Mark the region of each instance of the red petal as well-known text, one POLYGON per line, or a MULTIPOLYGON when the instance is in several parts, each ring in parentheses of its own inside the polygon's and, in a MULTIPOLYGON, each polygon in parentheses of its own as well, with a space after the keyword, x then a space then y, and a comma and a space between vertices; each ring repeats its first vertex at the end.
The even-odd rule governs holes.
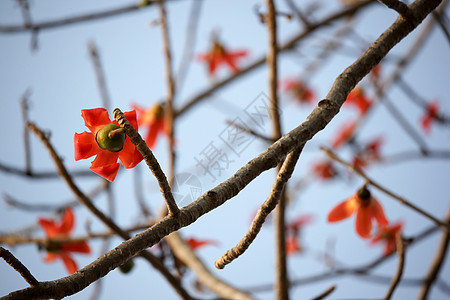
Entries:
POLYGON ((336 222, 350 217, 355 211, 358 207, 359 206, 357 202, 357 200, 356 202, 353 196, 352 197, 345 201, 339 204, 332 209, 328 215, 328 222, 336 222))
POLYGON ((372 217, 374 217, 380 226, 384 226, 388 225, 388 221, 385 216, 384 211, 381 205, 376 199, 372 197, 370 207, 369 207, 371 211, 372 217))
POLYGON ((60 256, 61 260, 62 259, 65 266, 67 270, 70 274, 72 274, 78 270, 78 267, 76 263, 71 256, 67 253, 61 253, 60 256))
POLYGON ((212 240, 198 240, 194 238, 190 238, 186 240, 185 240, 188 246, 193 250, 197 250, 197 249, 207 245, 216 245, 220 244, 216 241, 212 240))
POLYGON ((62 252, 63 251, 70 252, 87 253, 91 253, 90 247, 89 246, 86 241, 81 241, 79 242, 65 243, 61 245, 62 252))
POLYGON ((62 235, 67 235, 67 237, 72 229, 73 229, 74 225, 74 215, 72 209, 69 207, 68 206, 65 210, 65 211, 58 229, 58 233, 62 235))
POLYGON ((372 219, 371 211, 367 208, 369 207, 360 207, 357 211, 356 215, 356 219, 355 226, 357 234, 359 235, 363 238, 369 238, 371 234, 372 226, 372 222, 371 217, 372 219))
POLYGON ((96 133, 98 129, 105 125, 110 124, 111 122, 108 115, 108 111, 106 109, 102 108, 96 108, 94 109, 88 109, 82 110, 82 116, 85 121, 85 124, 91 131, 94 135, 96 133))
POLYGON ((131 110, 133 111, 125 112, 124 115, 125 117, 136 130, 138 130, 138 126, 136 110, 131 110))
POLYGON ((300 245, 297 236, 288 236, 286 239, 286 253, 289 255, 297 253, 301 251, 300 245))
POLYGON ((58 258, 59 258, 59 254, 55 253, 53 253, 47 252, 47 253, 44 259, 45 262, 51 262, 58 258))
POLYGON ((135 167, 138 163, 142 161, 143 157, 133 144, 129 138, 128 137, 125 141, 123 149, 119 152, 119 156, 118 156, 123 165, 127 168, 131 168, 135 167))
POLYGON ((165 119, 161 118, 159 119, 155 119, 150 125, 148 130, 147 135, 145 140, 149 148, 153 148, 156 142, 158 134, 164 130, 164 120, 165 119))
POLYGON ((116 163, 119 156, 120 151, 118 152, 112 152, 107 150, 103 150, 101 149, 94 160, 91 164, 92 165, 90 166, 95 168, 113 164, 116 163))
POLYGON ((39 222, 40 225, 45 232, 47 237, 50 238, 55 237, 58 233, 58 227, 54 221, 43 218, 39 218, 38 222, 39 222))
POLYGON ((119 163, 115 163, 113 164, 97 167, 95 167, 91 166, 90 168, 92 171, 108 180, 108 181, 113 182, 119 170, 120 166, 120 164, 119 163))
POLYGON ((91 133, 87 132, 80 133, 82 134, 75 133, 74 139, 75 155, 75 160, 77 161, 81 159, 86 159, 90 157, 95 155, 101 150, 95 140, 95 136, 91 133))

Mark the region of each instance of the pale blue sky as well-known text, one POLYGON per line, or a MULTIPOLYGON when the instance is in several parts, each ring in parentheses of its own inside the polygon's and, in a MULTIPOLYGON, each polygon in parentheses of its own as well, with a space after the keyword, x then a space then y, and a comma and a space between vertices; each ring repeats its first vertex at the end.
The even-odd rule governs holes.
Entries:
MULTIPOLYGON (((18 100, 28 87, 31 91, 30 119, 44 129, 51 131, 51 141, 69 169, 88 169, 91 160, 75 162, 73 158, 73 134, 86 130, 80 114, 81 109, 101 106, 94 70, 88 54, 87 43, 93 39, 99 50, 113 107, 129 110, 132 102, 148 105, 163 98, 165 94, 164 65, 161 52, 161 35, 159 26, 148 26, 159 17, 157 7, 108 19, 44 31, 38 34, 39 49, 30 52, 30 33, 0 34, 0 100, 3 110, 2 122, 8 127, 2 132, 3 145, 0 149, 0 163, 18 167, 24 167, 21 112, 18 100)), ((267 197, 274 178, 273 170, 264 173, 236 197, 182 231, 184 235, 219 240, 221 246, 204 248, 198 254, 215 274, 243 289, 273 282, 273 229, 267 225, 245 254, 223 270, 214 270, 213 263, 226 250, 235 245, 248 229, 250 216, 267 197)), ((224 172, 213 179, 196 167, 196 160, 210 143, 221 146, 220 134, 227 128, 225 121, 239 117, 245 120, 245 108, 267 90, 266 68, 262 67, 224 88, 180 118, 176 128, 178 151, 178 172, 194 173, 200 179, 203 193, 231 176, 238 168, 264 150, 267 145, 257 140, 238 156, 228 151, 231 162, 224 172)), ((295 279, 324 272, 328 269, 316 256, 325 250, 327 241, 335 240, 335 259, 349 266, 358 266, 370 262, 382 253, 382 247, 371 247, 353 232, 354 218, 333 225, 326 222, 326 216, 332 207, 352 194, 363 182, 360 178, 354 177, 324 184, 313 178, 313 183, 297 197, 287 213, 289 220, 303 213, 315 214, 315 222, 303 230, 302 241, 309 251, 289 258, 289 275, 295 279)), ((202 6, 194 53, 204 52, 208 49, 211 33, 217 30, 222 41, 231 49, 249 49, 250 57, 242 61, 242 67, 265 53, 267 45, 266 30, 254 14, 255 6, 265 7, 263 1, 205 1, 202 6)), ((415 160, 388 166, 384 165, 369 168, 368 174, 378 182, 439 218, 443 218, 449 206, 448 183, 450 162, 446 160, 415 160)), ((404 78, 427 100, 438 99, 445 114, 450 115, 448 84, 450 60, 449 45, 439 28, 435 28, 415 62, 408 66, 404 78)), ((135 270, 127 276, 113 270, 105 279, 100 299, 141 298, 154 294, 154 299, 177 299, 165 280, 144 262, 138 259, 135 270)), ((74 198, 61 179, 33 180, 0 172, 0 191, 29 203, 57 204, 74 198)), ((292 288, 292 299, 308 299, 317 295, 333 284, 337 284, 337 289, 329 299, 384 298, 388 285, 372 283, 352 277, 344 277, 292 288)), ((376 107, 360 131, 359 140, 366 141, 380 134, 387 136, 383 154, 394 154, 406 150, 418 150, 417 146, 401 129, 382 105, 376 107)), ((42 0, 31 1, 32 17, 36 22, 128 4, 132 1, 65 1, 42 0)), ((307 78, 319 98, 324 97, 336 78, 364 49, 364 45, 349 39, 344 42, 348 51, 340 50, 314 76, 307 78)), ((336 23, 301 42, 296 50, 281 55, 279 69, 281 78, 301 73, 306 63, 334 33, 336 23)), ((425 139, 431 150, 450 150, 448 127, 434 126, 430 135, 424 136, 419 127, 420 111, 397 87, 389 91, 389 97, 412 125, 425 139)), ((311 163, 324 156, 318 147, 327 144, 341 124, 357 116, 355 110, 343 108, 341 113, 305 148, 292 180, 313 176, 310 172, 311 163)), ((134 225, 139 216, 133 190, 133 170, 123 170, 112 187, 116 194, 116 220, 123 227, 134 225)), ((39 280, 52 280, 67 275, 62 263, 44 264, 41 254, 34 245, 9 248, 39 280)), ((170 1, 168 7, 170 34, 176 71, 180 63, 191 1, 170 1)), ((395 20, 396 14, 380 5, 376 4, 358 16, 354 29, 370 43, 395 20)), ((406 237, 416 234, 433 223, 378 191, 372 193, 383 203, 389 221, 404 220, 406 237)), ((436 251, 440 235, 435 234, 423 243, 408 249, 405 278, 419 278, 425 274, 436 251)), ((212 83, 203 64, 193 61, 186 79, 175 100, 178 107, 212 83)), ((5 232, 36 224, 38 214, 11 208, 2 201, 0 205, 0 231, 5 232)), ((290 102, 286 95, 280 94, 284 133, 300 124, 313 108, 290 102)), ((0 265, 0 295, 28 286, 18 274, 2 261, 0 265)), ((142 163, 139 168, 143 174, 145 198, 156 211, 163 204, 155 181, 142 163)), ((47 152, 33 135, 31 140, 33 170, 54 170, 47 152)), ((18 24, 22 22, 20 11, 15 1, 2 0, 0 4, 0 24, 18 24)), ((77 233, 83 234, 88 220, 93 231, 100 231, 105 228, 83 208, 76 208, 77 233)), ((282 43, 298 31, 299 23, 279 17, 279 39, 282 43)), ((416 31, 391 51, 393 60, 406 51, 417 35, 416 31)), ((167 168, 167 141, 163 139, 158 144, 154 152, 163 167, 167 168)), ((92 256, 74 256, 81 267, 89 263, 99 255, 100 242, 94 241, 92 256)), ((376 274, 392 277, 396 268, 396 258, 374 270, 376 274)), ((395 299, 410 299, 416 296, 418 288, 402 286, 396 292, 395 299)), ((101 181, 94 177, 75 179, 82 190, 88 192, 101 181)), ((324 7, 311 18, 317 19, 330 13, 338 6, 337 1, 322 1, 324 7)), ((86 299, 91 293, 91 287, 68 299, 86 299)), ((434 287, 431 299, 446 299, 446 294, 434 287)), ((440 279, 450 278, 450 267, 448 260, 441 273, 440 279)), ((95 201, 101 209, 106 210, 106 199, 103 194, 95 201)), ((273 299, 273 292, 254 294, 259 299, 273 299)), ((284 1, 276 1, 279 11, 288 11, 284 1)), ((229 75, 228 69, 218 73, 218 80, 229 75)), ((188 285, 196 278, 191 273, 185 281, 188 285)), ((115 247, 121 240, 113 238, 109 247, 115 247)), ((392 65, 386 65, 383 75, 389 74, 392 65)), ((345 149, 340 154, 348 159, 349 152, 345 149)), ((270 133, 270 124, 265 124, 266 133, 270 133)))

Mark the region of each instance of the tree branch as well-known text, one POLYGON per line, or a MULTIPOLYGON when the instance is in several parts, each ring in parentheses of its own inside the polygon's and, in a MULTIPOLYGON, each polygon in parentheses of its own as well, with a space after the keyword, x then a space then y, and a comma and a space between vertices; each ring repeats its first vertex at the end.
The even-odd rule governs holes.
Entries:
POLYGON ((160 190, 167 205, 168 210, 170 215, 176 215, 179 211, 179 209, 175 202, 171 189, 166 177, 159 164, 152 152, 148 147, 145 142, 139 134, 125 117, 123 113, 117 107, 113 112, 114 117, 117 121, 121 127, 125 128, 125 133, 129 136, 132 142, 136 147, 137 149, 142 155, 146 163, 156 178, 160 187, 160 190))

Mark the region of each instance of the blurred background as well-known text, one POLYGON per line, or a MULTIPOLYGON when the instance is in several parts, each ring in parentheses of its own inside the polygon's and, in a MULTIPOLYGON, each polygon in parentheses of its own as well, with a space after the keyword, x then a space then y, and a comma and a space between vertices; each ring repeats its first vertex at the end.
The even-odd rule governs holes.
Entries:
MULTIPOLYGON (((73 134, 86 131, 80 110, 103 106, 88 44, 95 44, 102 65, 112 108, 130 111, 133 103, 148 107, 166 98, 165 69, 158 7, 156 5, 120 15, 43 30, 34 35, 29 32, 0 33, 0 96, 3 130, 0 151, 0 189, 4 197, 0 202, 0 234, 25 232, 40 237, 45 236, 36 223, 39 217, 56 217, 54 208, 76 199, 61 178, 35 178, 9 172, 8 168, 25 169, 24 126, 20 101, 26 94, 29 119, 51 134, 51 141, 69 171, 89 171, 91 159, 74 162, 73 134), (26 206, 8 204, 8 199, 15 199, 26 206)), ((349 197, 364 184, 364 180, 340 164, 334 163, 339 175, 325 180, 313 172, 314 164, 327 158, 320 146, 329 147, 344 123, 359 118, 355 107, 345 106, 332 122, 305 147, 288 187, 287 222, 304 215, 312 215, 312 221, 301 229, 301 250, 288 256, 288 272, 291 280, 308 279, 329 272, 331 268, 359 268, 383 256, 383 245, 372 245, 355 234, 353 218, 334 224, 327 223, 327 215, 335 205, 349 197)), ((269 104, 266 66, 262 65, 214 92, 180 116, 175 124, 178 180, 177 199, 182 207, 231 176, 243 165, 266 149, 269 144, 258 138, 248 139, 248 145, 238 153, 227 147, 224 138, 230 125, 226 122, 238 119, 246 125, 253 126, 247 112, 259 101, 269 104), (228 157, 219 170, 212 167, 204 169, 197 163, 212 144, 228 157)), ((234 74, 226 67, 220 68, 213 78, 205 65, 197 56, 210 50, 213 35, 229 50, 247 50, 249 55, 239 61, 238 66, 243 69, 267 53, 267 31, 258 14, 266 12, 265 1, 200 1, 178 0, 166 4, 175 78, 177 84, 174 105, 178 110, 201 92, 234 74)), ((287 92, 279 91, 283 133, 288 132, 303 122, 319 100, 325 97, 337 76, 358 58, 370 44, 396 20, 397 13, 375 2, 363 9, 351 19, 341 19, 315 31, 291 49, 280 54, 279 63, 280 82, 289 78, 301 78, 314 92, 314 102, 302 104, 287 92), (337 46, 324 57, 318 56, 330 41, 337 46)), ((245 254, 222 270, 214 269, 214 261, 239 241, 248 229, 252 218, 269 193, 275 177, 275 170, 269 170, 257 178, 237 196, 181 231, 183 237, 215 240, 219 244, 197 249, 196 253, 217 276, 261 299, 273 299, 274 264, 273 227, 270 219, 245 254)), ((450 158, 421 157, 419 144, 407 133, 385 105, 376 102, 358 127, 355 139, 362 144, 382 135, 381 159, 364 169, 369 176, 383 186, 440 219, 444 218, 450 206, 448 193, 450 158)), ((401 77, 426 102, 438 100, 440 114, 449 115, 448 79, 450 62, 449 41, 439 26, 435 25, 416 56, 405 68, 401 77)), ((329 299, 382 299, 397 268, 397 256, 392 256, 366 274, 343 274, 294 284, 291 290, 291 299, 311 299, 333 285, 337 287, 329 299)), ((122 168, 111 187, 115 199, 112 212, 117 223, 125 229, 148 221, 137 200, 140 193, 156 218, 163 203, 157 183, 145 163, 133 169, 122 168)), ((127 275, 114 270, 103 279, 99 299, 137 298, 174 299, 178 297, 162 276, 140 259, 135 259, 135 268, 127 275)), ((420 121, 425 111, 395 84, 385 94, 430 151, 450 151, 450 134, 448 124, 433 123, 429 135, 422 130, 420 121)), ((416 297, 420 288, 414 281, 425 276, 438 249, 442 232, 438 230, 421 241, 407 248, 404 280, 395 292, 394 299, 410 299, 416 297)), ((65 1, 41 0, 29 2, 32 23, 38 23, 134 4, 128 0, 65 1)), ((403 221, 403 236, 412 238, 435 224, 372 187, 371 192, 382 204, 389 222, 403 221)), ((45 253, 34 244, 25 244, 7 248, 24 263, 39 281, 52 280, 68 275, 62 262, 44 263, 45 253)), ((276 1, 279 39, 281 45, 306 29, 293 14, 288 1, 276 1)), ((429 18, 391 51, 381 64, 380 82, 389 77, 421 33, 429 18)), ((346 7, 338 1, 293 1, 314 23, 346 7)), ((55 172, 54 164, 42 143, 30 134, 31 164, 33 172, 55 172)), ((105 226, 83 207, 75 206, 76 235, 106 231, 105 226)), ((0 265, 0 296, 28 286, 21 276, 3 261, 0 265)), ((0 25, 23 25, 23 19, 18 1, 4 0, 0 2, 0 25)), ((106 245, 100 239, 90 240, 91 255, 73 255, 81 268, 101 255, 104 247, 111 250, 122 241, 113 236, 106 245)), ((437 285, 433 289, 429 299, 448 299, 450 291, 450 266, 447 259, 442 268, 437 285)), ((103 183, 103 179, 93 173, 85 176, 75 176, 75 181, 84 192, 89 193, 103 183)), ((163 169, 168 169, 168 139, 162 135, 153 150, 163 169)), ((213 298, 215 294, 195 288, 196 275, 188 271, 183 280, 189 292, 202 298, 213 298)), ((104 212, 111 212, 106 193, 101 191, 94 202, 104 212)), ((369 98, 376 100, 373 82, 367 77, 360 83, 369 98)), ((344 145, 335 152, 351 163, 354 146, 344 145)), ((252 129, 270 137, 272 125, 269 120, 252 129)), ((69 299, 88 299, 95 289, 94 284, 69 299)))

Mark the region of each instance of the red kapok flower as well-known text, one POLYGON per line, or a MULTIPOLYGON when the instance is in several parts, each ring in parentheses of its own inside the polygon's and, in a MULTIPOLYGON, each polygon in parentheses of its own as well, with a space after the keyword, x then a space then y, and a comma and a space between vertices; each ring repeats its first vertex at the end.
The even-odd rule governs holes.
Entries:
POLYGON ((379 81, 381 70, 381 64, 378 64, 371 70, 370 75, 370 79, 373 83, 377 83, 379 81))
POLYGON ((193 250, 196 250, 204 246, 209 245, 216 245, 220 244, 216 241, 214 240, 200 240, 193 238, 189 238, 185 240, 186 244, 193 250))
POLYGON ((312 102, 315 98, 315 93, 309 87, 305 85, 303 81, 299 79, 286 79, 282 84, 282 89, 284 92, 288 92, 293 98, 297 100, 301 103, 304 103, 311 104, 312 102))
POLYGON ((357 123, 355 122, 350 122, 345 124, 341 127, 339 132, 335 135, 333 140, 332 142, 332 146, 333 148, 337 148, 344 144, 344 143, 348 141, 353 137, 354 131, 356 128, 357 123))
POLYGON ((147 134, 145 138, 145 142, 149 148, 153 148, 155 145, 158 137, 160 133, 164 133, 168 136, 165 125, 164 110, 162 104, 157 104, 145 109, 140 106, 136 104, 131 105, 137 112, 138 118, 138 122, 139 126, 143 127, 147 127, 147 134))
POLYGON ((333 208, 328 215, 328 222, 337 222, 348 218, 356 212, 356 219, 355 226, 357 234, 363 238, 370 238, 372 227, 372 218, 381 226, 389 224, 385 216, 384 211, 381 205, 371 194, 365 185, 358 192, 348 199, 333 208))
POLYGON ((371 106, 372 104, 372 100, 371 100, 367 97, 366 96, 362 88, 356 87, 358 88, 353 89, 348 95, 346 100, 344 104, 347 105, 352 105, 356 107, 360 112, 362 115, 366 114, 368 110, 371 106))
POLYGON ((214 75, 217 69, 221 64, 228 65, 234 72, 238 72, 239 70, 237 66, 237 61, 242 58, 248 55, 248 53, 246 50, 234 51, 232 52, 227 50, 222 44, 217 41, 214 41, 211 49, 209 53, 203 54, 198 54, 198 60, 206 62, 208 66, 208 70, 210 75, 214 75))
POLYGON ((300 247, 300 243, 298 237, 294 235, 288 235, 285 242, 286 252, 288 255, 292 255, 301 252, 302 248, 300 247))
MULTIPOLYGON (((90 132, 76 133, 74 137, 75 153, 75 160, 87 159, 95 155, 97 156, 92 163, 90 169, 99 175, 112 182, 115 178, 118 172, 120 165, 117 161, 118 158, 126 168, 134 168, 143 158, 143 157, 118 125, 117 121, 110 121, 107 110, 103 108, 90 109, 82 110, 82 116, 85 121, 85 125, 89 128, 90 132)), ((136 111, 124 112, 125 117, 137 131, 136 111)))
POLYGON ((380 136, 371 141, 365 145, 363 149, 354 157, 353 164, 355 167, 360 169, 363 167, 367 166, 369 163, 380 160, 381 156, 380 151, 381 151, 381 147, 384 141, 383 137, 381 136, 380 136))
POLYGON ((421 124, 424 131, 428 134, 430 133, 431 127, 432 122, 438 118, 439 103, 435 100, 432 100, 427 106, 425 114, 421 117, 421 124))
MULTIPOLYGON (((55 242, 57 241, 48 243, 47 250, 47 254, 45 261, 49 262, 57 259, 61 259, 69 273, 75 273, 78 269, 77 265, 71 256, 71 252, 86 253, 90 253, 90 248, 86 241, 68 242, 55 242)), ((67 207, 60 223, 59 224, 52 220, 41 218, 38 220, 40 225, 45 232, 48 240, 59 238, 69 238, 74 225, 74 216, 71 208, 67 207)))
POLYGON ((327 180, 332 178, 336 176, 338 173, 333 164, 331 160, 327 160, 325 161, 319 162, 313 165, 313 173, 318 177, 324 180, 327 180))
POLYGON ((301 252, 302 248, 301 249, 299 238, 302 228, 306 225, 311 223, 314 217, 313 215, 307 214, 305 215, 301 215, 290 222, 286 224, 286 251, 289 255, 301 252))
POLYGON ((371 239, 370 243, 375 244, 380 242, 384 242, 385 244, 384 255, 388 255, 396 251, 397 249, 397 235, 400 234, 402 229, 403 225, 402 223, 394 223, 396 224, 385 226, 380 226, 375 236, 371 239))

